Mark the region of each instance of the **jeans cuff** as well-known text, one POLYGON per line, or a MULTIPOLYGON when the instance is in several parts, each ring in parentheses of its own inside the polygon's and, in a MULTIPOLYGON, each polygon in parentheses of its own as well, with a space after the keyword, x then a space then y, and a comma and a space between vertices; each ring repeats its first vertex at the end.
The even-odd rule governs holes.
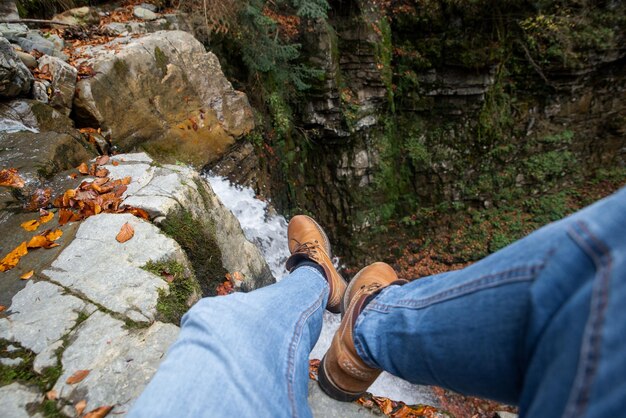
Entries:
POLYGON ((359 315, 355 323, 353 331, 353 339, 355 348, 357 354, 366 365, 373 368, 380 369, 380 366, 378 365, 370 358, 365 349, 365 344, 358 331, 359 327, 365 319, 367 315, 370 311, 367 305, 359 315))

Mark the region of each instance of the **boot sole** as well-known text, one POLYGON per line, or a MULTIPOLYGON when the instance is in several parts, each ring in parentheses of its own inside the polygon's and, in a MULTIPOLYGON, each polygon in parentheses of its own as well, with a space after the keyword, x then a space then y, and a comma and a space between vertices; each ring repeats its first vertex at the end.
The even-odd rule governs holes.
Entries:
POLYGON ((327 395, 336 400, 344 402, 350 402, 354 401, 360 397, 364 392, 356 393, 347 392, 339 388, 333 383, 331 379, 326 372, 325 367, 325 363, 326 357, 325 355, 320 363, 318 371, 318 383, 320 387, 327 395))

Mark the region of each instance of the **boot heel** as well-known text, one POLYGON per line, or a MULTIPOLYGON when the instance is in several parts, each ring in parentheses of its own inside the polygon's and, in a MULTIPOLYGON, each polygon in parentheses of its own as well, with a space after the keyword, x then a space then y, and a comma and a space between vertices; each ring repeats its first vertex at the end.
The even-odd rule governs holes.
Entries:
POLYGON ((325 365, 326 356, 325 355, 320 363, 318 371, 318 383, 322 390, 329 396, 334 399, 345 402, 350 402, 355 400, 359 398, 363 393, 357 393, 357 394, 346 392, 337 387, 331 380, 326 372, 325 365))

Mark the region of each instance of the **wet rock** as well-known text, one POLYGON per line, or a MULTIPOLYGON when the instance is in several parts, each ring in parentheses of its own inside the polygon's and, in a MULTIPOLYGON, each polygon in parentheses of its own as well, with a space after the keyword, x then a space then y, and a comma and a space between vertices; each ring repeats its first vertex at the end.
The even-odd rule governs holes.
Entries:
POLYGON ((134 16, 141 19, 150 21, 155 20, 159 17, 158 16, 155 12, 139 6, 135 6, 137 7, 134 7, 133 12, 134 16))
POLYGON ((115 54, 106 45, 85 49, 85 62, 93 66, 96 76, 78 82, 74 106, 75 113, 78 119, 97 123, 121 150, 129 150, 140 146, 160 161, 169 162, 182 161, 200 167, 210 161, 217 159, 237 138, 251 130, 254 124, 252 111, 244 94, 235 90, 223 75, 217 57, 208 51, 190 34, 180 31, 162 31, 142 37, 116 41, 121 49, 115 54))
POLYGON ((76 8, 68 10, 64 12, 53 16, 51 20, 64 23, 75 26, 93 25, 97 25, 100 21, 100 17, 97 11, 93 8, 85 6, 85 7, 76 8))
POLYGON ((141 393, 155 372, 169 347, 176 339, 179 329, 173 325, 156 322, 148 328, 131 330, 127 329, 124 323, 102 312, 97 312, 90 316, 85 322, 81 324, 71 338, 73 343, 64 351, 62 358, 63 373, 53 388, 63 399, 75 402, 85 399, 87 403, 86 411, 104 405, 115 405, 111 415, 128 412, 134 401, 141 393), (71 385, 66 384, 66 379, 78 370, 91 370, 86 378, 77 384, 71 385))
POLYGON ((9 42, 4 38, 0 38, 0 98, 12 98, 29 92, 31 88, 34 78, 30 72, 17 55, 9 42))
POLYGON ((46 282, 29 282, 24 289, 15 296, 9 309, 7 318, 0 319, 0 338, 18 342, 24 347, 38 353, 59 340, 73 328, 81 312, 90 313, 94 311, 95 307, 74 296, 64 294, 64 290, 60 287, 46 282))
POLYGON ((0 411, 2 411, 3 416, 14 418, 31 418, 31 414, 27 410, 29 405, 39 403, 42 395, 33 389, 18 383, 13 383, 6 386, 0 387, 0 411))
MULTIPOLYGON (((189 213, 200 229, 199 235, 207 247, 212 241, 218 246, 223 267, 227 272, 241 272, 244 277, 244 289, 249 290, 273 283, 274 279, 258 248, 245 238, 238 220, 218 199, 206 181, 190 168, 170 165, 154 166, 150 157, 145 154, 126 154, 113 157, 111 163, 116 160, 120 164, 116 166, 110 164, 106 166, 112 178, 122 178, 130 175, 133 179, 126 194, 125 204, 142 208, 148 211, 153 219, 159 223, 163 224, 180 216, 182 211, 189 213)), ((203 277, 198 277, 205 293, 210 291, 202 281, 203 277)))
POLYGON ((76 86, 76 81, 78 73, 76 69, 58 58, 45 55, 39 59, 39 69, 41 70, 47 66, 48 70, 52 77, 51 86, 52 91, 50 95, 49 104, 67 117, 70 114, 76 86))
POLYGON ((180 246, 172 239, 163 235, 157 227, 130 214, 100 214, 89 218, 81 223, 75 238, 44 273, 53 281, 81 293, 87 298, 113 312, 121 314, 136 322, 152 322, 156 316, 156 305, 159 295, 159 288, 167 292, 168 286, 166 281, 141 268, 149 261, 174 260, 186 266, 188 261, 180 246), (116 237, 124 223, 129 223, 134 229, 134 237, 125 243, 116 242, 116 237))

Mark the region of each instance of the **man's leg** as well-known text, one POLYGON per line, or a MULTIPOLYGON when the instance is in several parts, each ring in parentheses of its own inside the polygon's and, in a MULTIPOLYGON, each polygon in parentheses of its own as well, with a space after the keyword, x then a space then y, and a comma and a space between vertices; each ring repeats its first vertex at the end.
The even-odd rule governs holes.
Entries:
POLYGON ((626 331, 626 188, 564 220, 547 226, 516 243, 465 269, 420 279, 403 286, 389 286, 368 303, 357 319, 354 328, 354 343, 358 354, 367 365, 383 369, 414 383, 439 385, 462 393, 482 396, 520 405, 522 415, 534 417, 584 416, 595 417, 621 416, 626 406, 626 331))
POLYGON ((152 380, 135 404, 129 417, 279 417, 283 416, 304 417, 312 416, 307 402, 308 388, 308 357, 321 332, 323 310, 328 300, 328 285, 326 279, 314 266, 303 266, 296 269, 279 283, 251 292, 202 299, 184 316, 180 335, 152 380))

